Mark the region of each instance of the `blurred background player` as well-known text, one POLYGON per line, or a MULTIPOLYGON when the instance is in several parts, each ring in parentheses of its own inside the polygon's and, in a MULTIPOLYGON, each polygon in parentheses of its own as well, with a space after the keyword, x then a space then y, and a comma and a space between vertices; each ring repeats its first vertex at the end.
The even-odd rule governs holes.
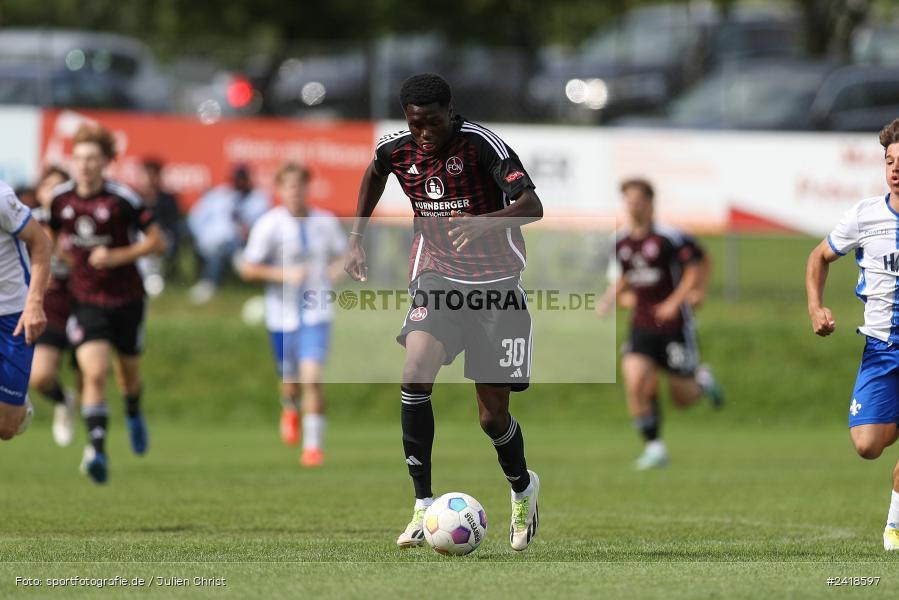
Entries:
MULTIPOLYGON (((66 331, 66 325, 72 310, 72 302, 68 287, 70 268, 68 252, 69 237, 61 237, 51 257, 50 268, 51 276, 44 300, 44 308, 47 318, 47 328, 36 341, 30 381, 30 386, 38 391, 54 404, 54 415, 52 429, 53 438, 58 445, 64 447, 70 445, 74 438, 74 412, 75 396, 70 391, 64 390, 59 377, 63 353, 70 348, 66 331)), ((68 172, 56 166, 47 166, 36 186, 36 196, 39 206, 33 212, 35 219, 52 235, 49 226, 50 209, 55 189, 69 180, 68 172)))
POLYGON ((410 276, 410 294, 467 293, 496 291, 502 299, 522 297, 516 308, 454 311, 413 303, 397 339, 406 349, 401 392, 403 447, 416 498, 411 521, 397 539, 398 547, 420 546, 424 540, 422 517, 433 500, 431 485, 431 459, 434 431, 431 392, 439 369, 465 351, 465 377, 474 380, 481 428, 492 439, 501 468, 511 486, 510 544, 515 551, 525 550, 537 532, 539 477, 527 468, 522 431, 509 412, 510 392, 528 388, 531 360, 531 323, 519 277, 525 266, 525 245, 518 225, 541 219, 544 209, 518 156, 494 133, 453 113, 451 89, 445 80, 434 73, 411 76, 401 85, 400 98, 409 130, 385 136, 378 142, 375 157, 363 176, 346 268, 353 279, 365 281, 367 268, 362 241, 364 227, 381 197, 390 174, 394 173, 410 200, 416 217, 410 276), (472 215, 496 217, 474 219, 472 215), (513 227, 504 217, 514 218, 513 227))
POLYGON ((10 186, 0 180, 0 228, 5 234, 0 239, 0 348, 0 439, 8 440, 26 429, 33 413, 27 393, 33 353, 33 344, 47 326, 43 307, 45 290, 48 282, 51 247, 49 239, 31 215, 31 210, 20 202, 10 186))
POLYGON ((114 140, 110 132, 99 126, 82 125, 73 138, 72 160, 73 180, 57 188, 51 206, 50 225, 58 241, 68 235, 71 241, 72 270, 69 279, 69 288, 75 303, 68 327, 69 339, 76 349, 76 358, 82 374, 81 404, 89 439, 82 460, 82 469, 96 484, 107 482, 108 462, 105 446, 108 424, 108 410, 106 400, 106 382, 110 364, 114 366, 119 388, 125 396, 126 419, 131 446, 134 454, 141 455, 147 451, 148 435, 140 404, 142 385, 140 374, 140 355, 142 351, 145 308, 144 284, 135 264, 140 257, 165 252, 165 239, 152 214, 133 190, 123 184, 104 178, 104 170, 116 155, 114 140), (112 352, 114 347, 117 353, 113 361, 112 352), (138 232, 145 234, 138 239, 138 232))
POLYGON ((198 254, 202 263, 200 280, 191 288, 190 297, 195 304, 202 304, 211 300, 226 271, 247 241, 250 230, 258 218, 270 208, 270 201, 265 192, 254 187, 248 167, 239 164, 232 171, 231 180, 210 190, 199 199, 188 214, 188 225, 198 254))
POLYGON ((184 224, 176 196, 164 188, 161 175, 163 166, 162 160, 150 157, 144 159, 137 189, 147 209, 151 211, 165 238, 166 250, 163 256, 150 255, 142 258, 138 264, 143 274, 148 294, 155 296, 164 290, 165 280, 177 266, 176 261, 184 228, 184 224))
POLYGON ((723 396, 709 368, 698 364, 699 354, 692 308, 702 300, 710 268, 703 251, 693 238, 676 229, 653 222, 654 188, 646 179, 631 179, 623 182, 621 188, 629 223, 617 236, 613 282, 597 307, 600 314, 607 313, 616 301, 633 310, 630 336, 624 348, 621 368, 625 383, 629 412, 645 441, 644 451, 635 464, 638 469, 660 468, 669 462, 668 452, 660 435, 661 417, 657 395, 659 368, 667 370, 669 392, 676 406, 686 408, 707 394, 714 407, 721 407, 723 396))
POLYGON ((36 188, 29 186, 19 186, 14 189, 14 193, 21 203, 30 209, 34 209, 39 205, 36 193, 37 192, 36 188))
POLYGON ((292 446, 298 444, 300 415, 302 408, 303 449, 300 463, 307 467, 319 466, 323 461, 323 441, 325 426, 325 401, 321 380, 321 371, 328 353, 333 307, 327 299, 343 269, 346 238, 337 219, 330 212, 306 206, 306 193, 310 175, 306 168, 293 162, 281 167, 276 176, 277 192, 282 204, 269 210, 253 226, 241 261, 240 274, 246 280, 266 283, 265 305, 266 321, 273 352, 281 379, 282 414, 280 424, 281 437, 285 444, 292 446))
MULTIPOLYGON (((899 214, 899 118, 881 129, 879 140, 885 151, 885 174, 889 192, 884 196, 877 196, 863 200, 848 210, 834 229, 812 252, 808 258, 806 280, 808 308, 814 332, 823 338, 834 332, 836 324, 831 310, 823 306, 823 295, 830 264, 853 250, 861 273, 855 294, 865 303, 864 322, 856 331, 865 336, 866 341, 849 408, 849 424, 851 438, 858 454, 865 459, 876 459, 899 438, 899 326, 896 321, 899 310, 899 230, 896 225, 899 214)), ((899 461, 892 471, 892 491, 883 540, 885 550, 899 550, 899 461)))

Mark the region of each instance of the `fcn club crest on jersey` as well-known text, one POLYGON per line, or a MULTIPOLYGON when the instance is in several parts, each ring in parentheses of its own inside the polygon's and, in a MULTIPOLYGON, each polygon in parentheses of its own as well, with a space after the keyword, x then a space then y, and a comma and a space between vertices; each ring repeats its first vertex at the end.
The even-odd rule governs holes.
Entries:
POLYGON ((421 321, 427 317, 428 312, 426 307, 421 306, 415 308, 411 311, 409 316, 410 320, 417 322, 421 321))
POLYGON ((446 164, 446 169, 449 174, 453 176, 456 176, 461 174, 463 170, 463 163, 461 159, 457 156, 453 156, 449 158, 446 164))

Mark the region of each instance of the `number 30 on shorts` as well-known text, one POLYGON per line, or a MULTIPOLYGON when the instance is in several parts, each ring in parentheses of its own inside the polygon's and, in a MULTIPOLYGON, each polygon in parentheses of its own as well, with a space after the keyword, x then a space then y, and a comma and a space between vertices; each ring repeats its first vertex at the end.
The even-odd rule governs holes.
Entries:
POLYGON ((523 364, 525 356, 525 338, 517 337, 519 338, 506 338, 502 340, 501 345, 505 352, 505 357, 499 360, 499 366, 504 367, 509 367, 513 366, 518 367, 523 364))

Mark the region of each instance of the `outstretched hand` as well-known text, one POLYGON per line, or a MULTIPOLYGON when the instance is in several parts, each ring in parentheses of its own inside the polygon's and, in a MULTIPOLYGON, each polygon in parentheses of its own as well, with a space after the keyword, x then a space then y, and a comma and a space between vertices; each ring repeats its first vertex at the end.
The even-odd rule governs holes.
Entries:
POLYGON ((489 228, 489 223, 486 217, 478 217, 459 211, 454 211, 449 218, 450 228, 448 232, 454 247, 457 251, 461 251, 473 241, 482 236, 489 228))
POLYGON ((354 280, 363 282, 367 280, 367 268, 365 252, 361 242, 357 236, 352 236, 350 241, 346 257, 344 269, 349 276, 354 280))

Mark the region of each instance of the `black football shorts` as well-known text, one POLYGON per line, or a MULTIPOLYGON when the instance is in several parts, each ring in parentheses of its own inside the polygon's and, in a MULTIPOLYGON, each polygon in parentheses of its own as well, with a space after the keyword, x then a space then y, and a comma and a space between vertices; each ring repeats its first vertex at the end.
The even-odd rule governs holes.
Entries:
POLYGON ((512 391, 522 391, 528 388, 531 370, 532 330, 525 294, 520 285, 518 277, 492 283, 460 283, 449 280, 429 270, 416 278, 410 286, 412 305, 407 314, 397 341, 404 346, 406 336, 413 331, 426 331, 442 343, 447 356, 445 364, 450 364, 460 352, 465 352, 464 376, 478 383, 511 386, 512 391))
POLYGON ((669 332, 661 332, 638 328, 633 328, 629 338, 622 348, 623 354, 632 353, 639 354, 649 357, 660 367, 675 375, 686 376, 692 376, 698 366, 699 354, 694 331, 686 329, 669 332))
POLYGON ((74 308, 67 324, 67 332, 71 345, 76 348, 89 341, 102 340, 109 341, 122 356, 139 356, 143 349, 145 301, 141 300, 116 308, 106 308, 88 304, 77 304, 74 308))

